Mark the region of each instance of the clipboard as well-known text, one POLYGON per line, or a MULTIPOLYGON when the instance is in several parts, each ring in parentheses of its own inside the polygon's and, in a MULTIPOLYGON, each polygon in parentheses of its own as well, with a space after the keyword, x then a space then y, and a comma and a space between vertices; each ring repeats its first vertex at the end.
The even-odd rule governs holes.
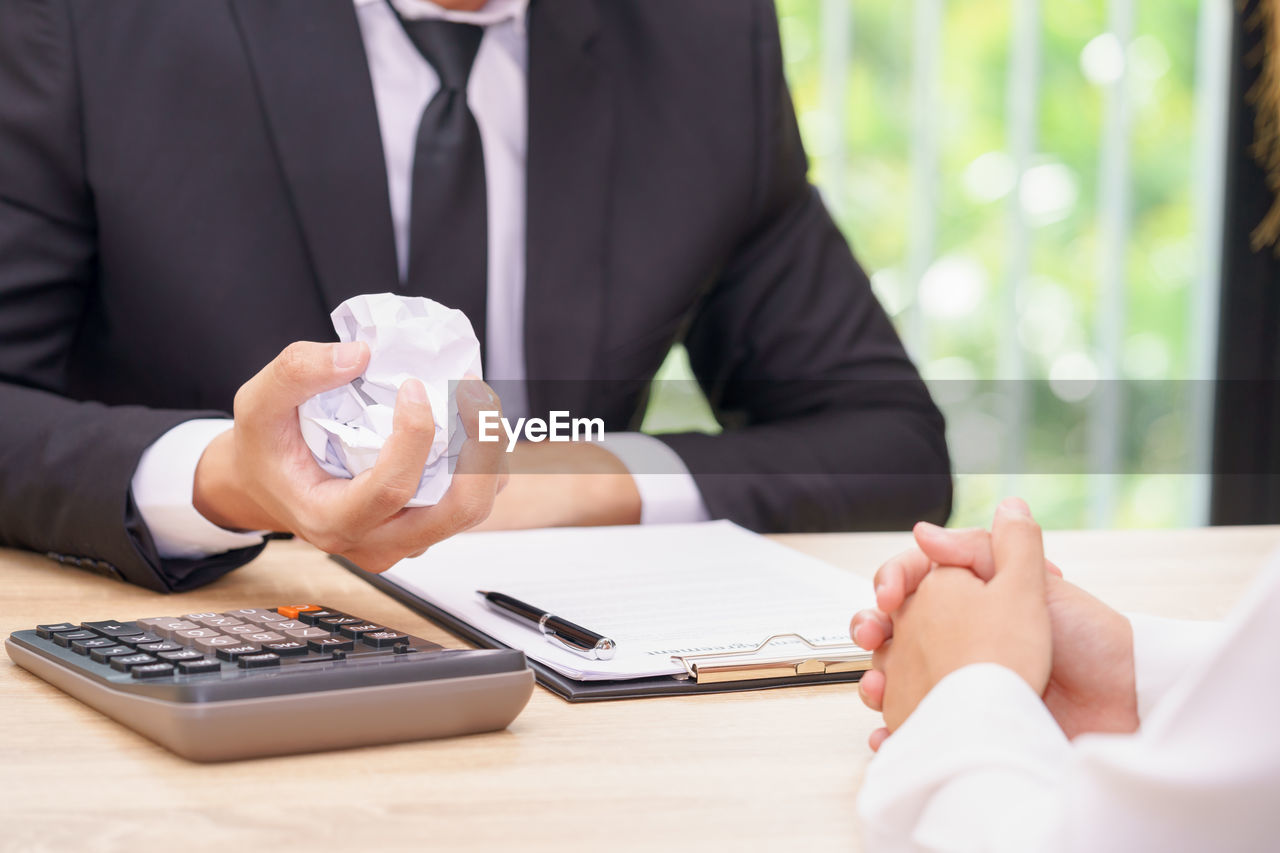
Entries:
MULTIPOLYGON (((736 651, 671 656, 686 668, 682 675, 600 681, 582 681, 568 677, 538 661, 526 658, 538 683, 571 703, 663 696, 751 691, 796 686, 849 683, 858 681, 870 664, 871 654, 851 644, 819 645, 793 633, 760 638, 756 647, 736 651), (767 649, 780 639, 793 639, 805 647, 802 655, 767 655, 767 649)), ((367 572, 345 558, 333 555, 331 559, 374 587, 426 617, 462 640, 483 648, 505 649, 510 647, 380 575, 367 572)))

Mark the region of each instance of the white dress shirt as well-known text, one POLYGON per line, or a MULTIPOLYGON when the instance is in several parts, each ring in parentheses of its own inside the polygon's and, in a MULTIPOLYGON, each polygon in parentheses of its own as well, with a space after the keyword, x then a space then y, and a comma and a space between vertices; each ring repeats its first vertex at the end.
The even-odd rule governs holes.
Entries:
POLYGON ((1094 853, 1225 851, 1252 853, 1280 850, 1280 554, 1226 626, 1133 617, 1141 729, 1133 735, 1086 735, 1068 742, 1039 697, 1013 671, 994 664, 974 664, 943 678, 870 763, 858 804, 866 849, 872 853, 887 851, 1088 851, 1094 853))
MULTIPOLYGON (((468 102, 479 127, 485 161, 488 210, 487 379, 503 380, 503 407, 508 418, 526 415, 524 316, 526 225, 527 62, 527 0, 490 0, 478 13, 446 10, 426 0, 390 0, 405 18, 434 17, 481 25, 486 29, 468 81, 468 102)), ((384 153, 399 273, 404 279, 408 263, 413 157, 420 114, 439 88, 438 76, 405 34, 387 0, 354 0, 372 81, 384 153)), ((191 505, 195 467, 211 439, 232 426, 228 420, 197 420, 178 425, 144 452, 131 484, 135 501, 163 558, 197 558, 258 543, 261 535, 231 532, 207 522, 191 505)), ((635 432, 608 435, 604 446, 622 461, 635 479, 642 501, 642 523, 672 523, 705 520, 710 517, 696 484, 679 456, 659 440, 635 432)))

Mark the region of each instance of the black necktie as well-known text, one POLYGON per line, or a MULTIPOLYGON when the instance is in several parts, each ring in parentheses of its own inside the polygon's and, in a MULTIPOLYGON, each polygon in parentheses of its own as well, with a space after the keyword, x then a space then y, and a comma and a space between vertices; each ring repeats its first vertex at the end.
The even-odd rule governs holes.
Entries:
POLYGON ((410 246, 407 283, 410 294, 427 296, 466 313, 484 350, 485 337, 487 278, 487 210, 484 160, 479 128, 467 104, 467 81, 484 32, 482 27, 435 19, 400 19, 407 35, 440 77, 440 89, 425 107, 418 128, 413 166, 410 212, 410 246))

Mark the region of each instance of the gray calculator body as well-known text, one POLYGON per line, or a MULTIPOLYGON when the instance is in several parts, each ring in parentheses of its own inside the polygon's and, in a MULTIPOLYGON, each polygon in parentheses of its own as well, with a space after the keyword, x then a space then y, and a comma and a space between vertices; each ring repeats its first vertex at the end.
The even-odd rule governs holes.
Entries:
POLYGON ((229 635, 237 644, 195 646, 196 639, 214 643, 208 636, 191 637, 180 634, 207 634, 203 628, 173 631, 134 622, 63 624, 15 632, 4 642, 7 654, 17 664, 88 705, 181 756, 198 761, 217 761, 353 747, 501 730, 514 720, 529 700, 535 682, 522 653, 512 650, 447 650, 426 640, 365 623, 318 626, 331 636, 321 636, 314 619, 307 630, 229 635), (275 643, 240 642, 242 637, 286 637, 275 643), (341 628, 379 628, 377 633, 353 631, 343 634, 341 628), (398 642, 375 644, 375 637, 397 637, 398 642), (287 633, 316 635, 295 639, 287 633))

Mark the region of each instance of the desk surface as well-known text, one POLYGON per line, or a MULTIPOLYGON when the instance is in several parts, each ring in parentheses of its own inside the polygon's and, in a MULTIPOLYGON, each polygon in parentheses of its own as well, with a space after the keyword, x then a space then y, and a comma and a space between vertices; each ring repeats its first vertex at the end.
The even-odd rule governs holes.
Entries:
MULTIPOLYGON (((878 719, 861 705, 851 684, 712 696, 656 698, 571 706, 541 688, 508 731, 464 738, 215 765, 189 764, 0 658, 0 849, 213 849, 214 843, 239 842, 247 850, 296 849, 304 844, 329 850, 368 849, 615 848, 858 849, 854 802, 870 753, 864 742, 878 719)), ((36 555, 0 550, 2 633, 62 620, 122 618, 309 600, 322 601, 456 647, 461 643, 298 542, 276 542, 258 561, 210 587, 170 599, 54 564, 36 555)), ((1201 619, 1223 617, 1259 571, 1263 557, 1280 542, 1280 527, 1159 532, 1065 532, 1048 534, 1048 551, 1072 579, 1120 609, 1201 619)), ((782 542, 869 577, 881 561, 907 545, 905 534, 778 537, 782 542)))

